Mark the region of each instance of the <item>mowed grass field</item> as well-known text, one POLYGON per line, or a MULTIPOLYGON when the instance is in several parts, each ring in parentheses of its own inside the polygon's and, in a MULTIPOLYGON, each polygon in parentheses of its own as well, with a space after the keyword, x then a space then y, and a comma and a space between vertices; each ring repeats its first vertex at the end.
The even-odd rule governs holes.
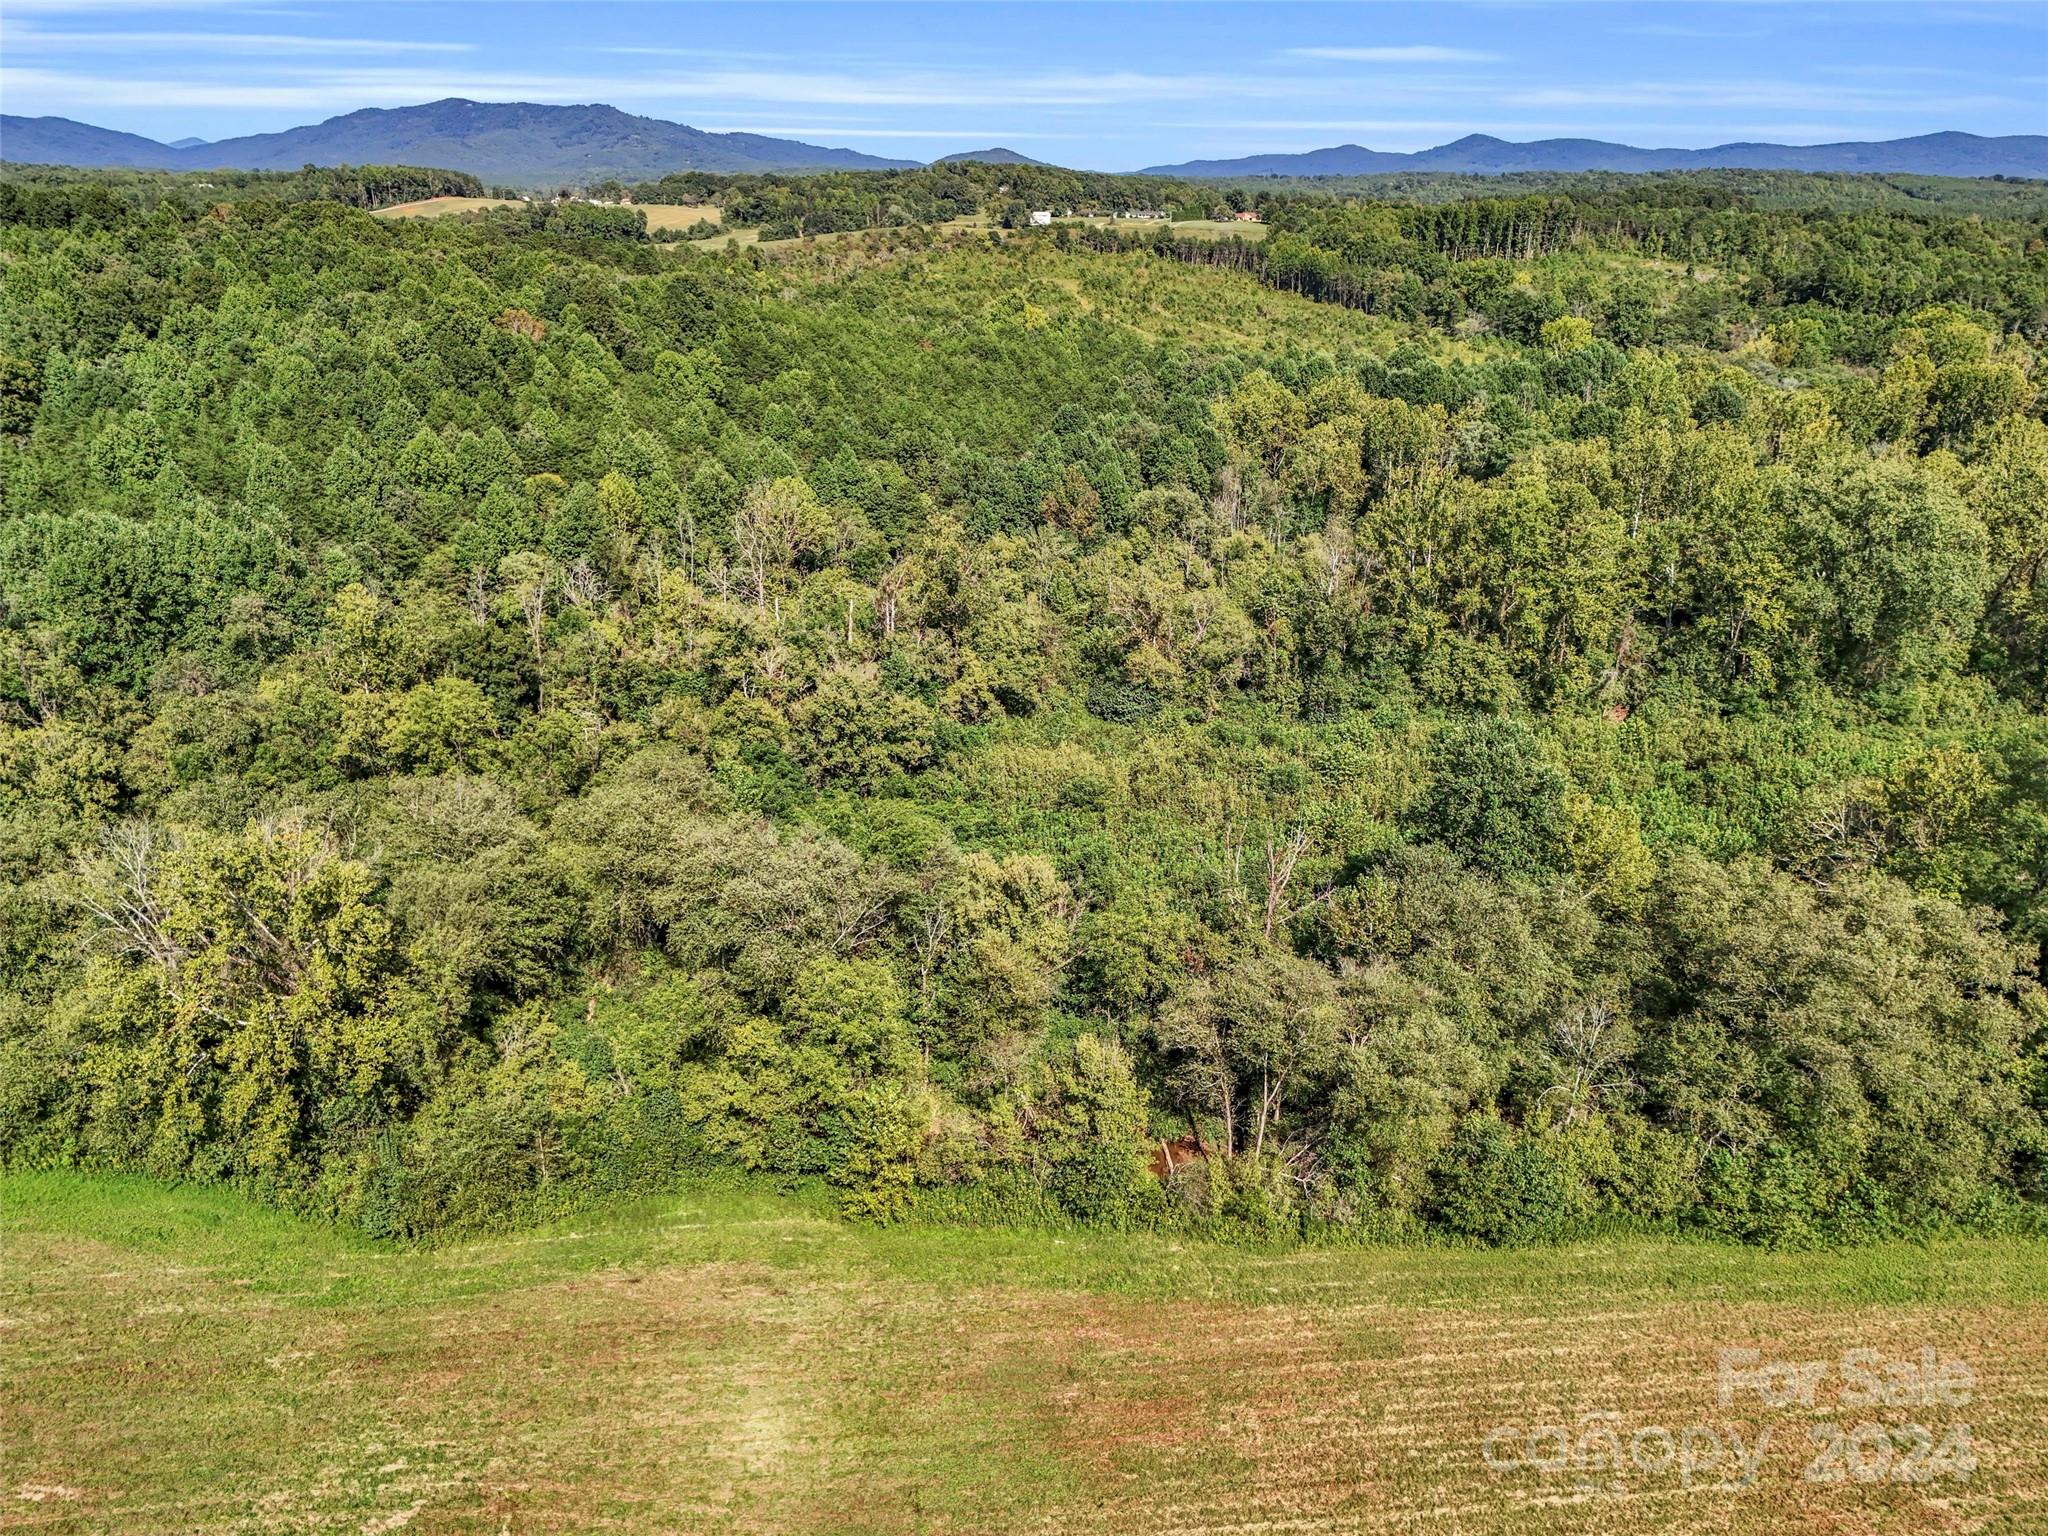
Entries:
POLYGON ((1795 1256, 1651 1241, 1498 1253, 1412 1249, 1254 1253, 1143 1237, 856 1228, 801 1200, 712 1189, 635 1203, 546 1230, 419 1252, 375 1246, 217 1192, 61 1174, 0 1178, 4 1273, 0 1280, 0 1527, 35 1532, 1517 1532, 2028 1532, 2048 1526, 2048 1248, 1987 1240, 1795 1256), (1903 1361, 1930 1347, 1974 1372, 1966 1405, 1849 1409, 1828 1380, 1811 1406, 1718 1401, 1717 1351, 1749 1346, 1768 1359, 1827 1360, 1859 1345, 1903 1361), (1970 1428, 1977 1466, 1968 1478, 1805 1481, 1816 1425, 1862 1419, 1970 1428), (1704 1462, 1704 1439, 1691 1435, 1693 1471, 1548 1469, 1541 1426, 1612 1422, 1624 1442, 1644 1428, 1771 1436, 1749 1487, 1704 1462))
POLYGON ((703 221, 717 226, 722 224, 722 209, 714 204, 682 205, 636 204, 646 215, 650 236, 686 229, 703 221))
POLYGON ((443 196, 395 205, 375 210, 375 216, 385 218, 408 218, 439 217, 469 213, 490 209, 518 206, 513 200, 483 197, 443 196))
MULTIPOLYGON (((444 196, 396 205, 376 210, 376 216, 388 218, 413 218, 451 216, 489 209, 520 206, 511 199, 444 196)), ((715 205, 649 205, 638 205, 646 213, 649 231, 655 234, 685 229, 701 222, 722 223, 722 210, 715 205)))

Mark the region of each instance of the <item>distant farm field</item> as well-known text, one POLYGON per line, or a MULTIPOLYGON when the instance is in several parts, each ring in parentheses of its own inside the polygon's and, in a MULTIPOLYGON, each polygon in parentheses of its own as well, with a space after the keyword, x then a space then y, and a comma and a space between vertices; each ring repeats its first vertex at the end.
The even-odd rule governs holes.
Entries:
MULTIPOLYGON (((514 199, 445 196, 411 202, 377 210, 378 217, 410 218, 458 215, 489 209, 520 206, 514 199)), ((686 229, 700 222, 722 223, 722 210, 715 205, 674 205, 644 204, 638 205, 646 215, 649 231, 656 234, 686 229)))
MULTIPOLYGON (((548 1230, 412 1253, 369 1245, 212 1191, 48 1174, 0 1178, 0 1429, 7 1529, 26 1531, 791 1532, 1897 1532, 2041 1530, 2048 1518, 2048 1249, 1978 1241, 1800 1256, 1642 1240, 1518 1252, 1403 1249, 1253 1253, 1137 1237, 849 1227, 800 1200, 709 1190, 643 1202, 548 1230), (1927 1348, 1973 1372, 1964 1404, 1851 1408, 1831 1373, 1811 1402, 1769 1407, 1748 1387, 1722 1401, 1718 1352, 1746 1347, 1764 1360, 1835 1361, 1855 1347, 1909 1362, 1927 1348), (1808 1480, 1835 1422, 1898 1437, 1880 1475, 1808 1480), (1973 1459, 1921 1482, 1904 1477, 1916 1422, 1946 1437, 1967 1424, 1973 1459), (1605 1430, 1649 1453, 1618 1472, 1583 1460, 1605 1430), (1732 1446, 1764 1447, 1745 1486, 1732 1446)), ((1881 1461, 1866 1434, 1853 1469, 1881 1461)))
POLYGON ((722 224, 722 209, 714 204, 686 205, 636 204, 646 214, 648 228, 651 234, 683 230, 702 222, 722 224))
MULTIPOLYGON (((714 251, 736 246, 759 245, 772 249, 797 246, 804 243, 804 236, 764 241, 758 228, 726 228, 723 233, 687 243, 687 249, 714 251)), ((982 216, 970 216, 943 222, 935 227, 942 232, 957 232, 987 229, 988 221, 982 216)), ((826 232, 806 238, 823 243, 837 242, 849 237, 874 233, 868 230, 826 232)))
POLYGON ((390 206, 376 211, 378 217, 399 218, 438 217, 469 213, 490 209, 518 206, 515 200, 479 197, 444 196, 390 206))
MULTIPOLYGON (((1177 234, 1203 238, 1228 238, 1234 236, 1252 241, 1263 240, 1269 230, 1263 222, 1247 221, 1183 220, 1173 222, 1171 227, 1177 234)), ((1159 221, 1099 219, 1086 222, 1111 226, 1120 229, 1159 228, 1159 221)))

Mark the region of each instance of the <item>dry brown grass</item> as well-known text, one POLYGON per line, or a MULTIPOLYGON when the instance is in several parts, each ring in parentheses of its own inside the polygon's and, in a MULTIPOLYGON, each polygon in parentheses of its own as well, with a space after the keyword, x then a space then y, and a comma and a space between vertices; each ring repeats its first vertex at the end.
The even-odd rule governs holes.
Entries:
MULTIPOLYGON (((388 218, 428 218, 466 214, 491 209, 521 206, 513 199, 446 196, 416 201, 376 210, 377 216, 388 218)), ((715 205, 676 205, 644 204, 637 206, 645 213, 650 234, 655 235, 683 230, 701 222, 722 224, 722 210, 715 205)))
POLYGON ((396 205, 374 211, 376 216, 387 218, 430 218, 472 213, 484 210, 518 206, 515 200, 481 197, 443 196, 396 205))
POLYGON ((636 204, 646 215, 650 235, 686 229, 700 222, 722 225, 722 210, 716 204, 684 205, 636 204))
POLYGON ((1143 1240, 862 1230, 765 1202, 666 1203, 568 1230, 409 1255, 351 1244, 214 1197, 123 1187, 120 1208, 54 1216, 44 1183, 11 1219, 0 1305, 6 1528, 28 1531, 843 1532, 1278 1533, 1282 1532, 2023 1531, 2048 1523, 2048 1311, 2017 1265, 2040 1255, 1993 1247, 1898 1259, 1893 1281, 1863 1264, 1642 1245, 1526 1256, 1391 1251, 1263 1257, 1143 1240), (1781 1411, 1716 1403, 1715 1351, 1745 1345, 1803 1360, 1863 1345, 1905 1358, 1925 1344, 1970 1361, 1980 1380, 1969 1407, 1922 1416, 1971 1423, 1982 1465, 1968 1482, 1821 1485, 1801 1480, 1810 1424, 1850 1415, 1837 1400, 1781 1411), (1481 1445, 1493 1425, 1565 1422, 1605 1410, 1623 1423, 1774 1429, 1755 1487, 1637 1475, 1591 1490, 1566 1473, 1487 1469, 1481 1445))

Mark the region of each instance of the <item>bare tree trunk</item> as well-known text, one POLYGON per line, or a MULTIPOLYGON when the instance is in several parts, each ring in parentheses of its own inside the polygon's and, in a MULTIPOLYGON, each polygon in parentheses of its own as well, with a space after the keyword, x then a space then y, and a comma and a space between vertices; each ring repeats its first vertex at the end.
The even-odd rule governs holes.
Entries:
POLYGON ((1267 877, 1263 933, 1267 941, 1273 939, 1284 900, 1293 878, 1300 858, 1306 847, 1307 836, 1306 827, 1296 827, 1284 845, 1278 846, 1269 838, 1266 844, 1267 877))

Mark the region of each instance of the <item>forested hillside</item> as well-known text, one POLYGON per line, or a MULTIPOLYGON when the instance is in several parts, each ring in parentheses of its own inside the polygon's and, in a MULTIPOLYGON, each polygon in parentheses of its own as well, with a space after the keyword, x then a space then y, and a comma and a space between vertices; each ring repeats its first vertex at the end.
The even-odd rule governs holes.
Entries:
POLYGON ((481 196, 485 188, 476 178, 459 172, 409 166, 371 165, 304 168, 293 172, 217 171, 198 174, 145 169, 92 172, 67 166, 9 165, 0 176, 0 223, 59 227, 122 221, 136 211, 150 211, 166 203, 187 217, 226 202, 253 199, 278 202, 325 200, 369 210, 418 199, 446 196, 481 196))
POLYGON ((678 173, 631 186, 630 195, 640 203, 721 203, 728 224, 762 228, 774 237, 947 221, 980 212, 1011 227, 1026 226, 1031 208, 1062 212, 1146 209, 1190 220, 1255 208, 1271 218, 1298 203, 1319 211, 1360 204, 1505 202, 1536 198, 1568 198, 1582 216, 1598 220, 1606 208, 1641 217, 1655 210, 1707 213, 1783 209, 1817 214, 1874 210, 2002 217, 2039 223, 2048 217, 2048 182, 1868 175, 1801 175, 1781 172, 1713 171, 1652 175, 1529 173, 1495 176, 1408 174, 1337 178, 1259 176, 1221 182, 1084 172, 1039 164, 941 163, 915 170, 799 176, 678 173))
POLYGON ((1790 1243, 2040 1219, 2048 1105, 2048 444, 2037 350, 2048 337, 2048 252, 2040 219, 1762 210, 1606 194, 1414 206, 1294 199, 1264 247, 1097 230, 856 235, 781 256, 672 252, 546 216, 386 223, 334 202, 247 198, 204 209, 51 193, 0 205, 0 1150, 11 1163, 109 1165, 236 1184, 386 1234, 491 1224, 709 1164, 829 1182, 856 1215, 1083 1220, 1233 1232, 1542 1238, 1622 1223, 1790 1243))

